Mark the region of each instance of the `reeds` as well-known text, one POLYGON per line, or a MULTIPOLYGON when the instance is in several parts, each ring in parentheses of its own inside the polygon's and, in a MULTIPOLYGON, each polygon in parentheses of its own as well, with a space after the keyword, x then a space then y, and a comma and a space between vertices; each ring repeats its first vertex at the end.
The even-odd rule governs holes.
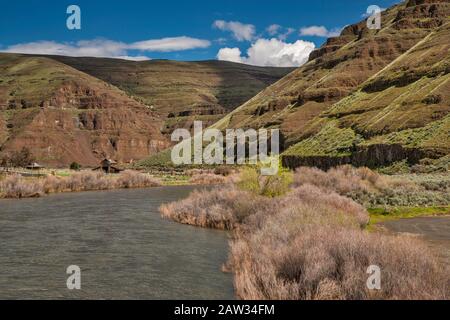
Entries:
POLYGON ((129 170, 116 175, 107 175, 101 172, 85 171, 75 173, 67 177, 48 176, 43 178, 25 178, 19 175, 15 175, 9 176, 0 181, 0 198, 17 198, 36 197, 51 193, 84 191, 105 190, 125 188, 139 188, 160 186, 160 182, 149 175, 129 170))

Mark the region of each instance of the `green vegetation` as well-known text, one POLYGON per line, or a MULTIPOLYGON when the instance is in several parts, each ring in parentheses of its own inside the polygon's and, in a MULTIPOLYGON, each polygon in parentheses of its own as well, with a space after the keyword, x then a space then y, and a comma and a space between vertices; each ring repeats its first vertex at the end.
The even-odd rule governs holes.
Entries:
POLYGON ((391 220, 395 220, 400 219, 421 217, 436 216, 443 216, 450 215, 450 206, 444 206, 440 207, 436 206, 429 207, 405 207, 383 208, 371 208, 367 210, 370 214, 370 219, 369 230, 373 230, 376 224, 391 220))
POLYGON ((284 195, 288 192, 290 186, 293 181, 293 176, 292 172, 284 170, 279 170, 277 174, 272 176, 262 176, 261 172, 259 167, 247 167, 242 170, 239 181, 237 184, 238 187, 243 190, 248 191, 254 194, 272 198, 284 195))
POLYGON ((413 148, 434 148, 446 150, 450 149, 450 141, 449 137, 450 127, 450 115, 441 120, 433 122, 422 128, 403 130, 404 131, 395 132, 385 135, 377 136, 364 142, 363 145, 380 144, 400 144, 406 147, 413 148))
POLYGON ((263 89, 293 70, 293 68, 275 68, 251 66, 222 61, 187 62, 154 60, 134 63, 134 62, 103 58, 87 58, 53 57, 54 59, 113 85, 124 91, 132 98, 145 104, 165 119, 165 132, 170 133, 176 128, 188 128, 193 120, 203 120, 211 124, 218 120, 227 113, 251 98, 263 89))
MULTIPOLYGON (((370 153, 374 150, 378 154, 365 162, 374 167, 385 165, 389 158, 398 159, 397 154, 391 154, 392 148, 383 145, 401 144, 406 150, 404 157, 409 161, 417 155, 428 157, 448 154, 450 150, 449 128, 450 56, 446 39, 450 38, 449 8, 447 4, 437 7, 435 13, 424 10, 412 17, 411 8, 405 8, 403 3, 382 13, 384 21, 390 21, 378 32, 367 31, 363 23, 347 26, 339 37, 328 40, 322 47, 311 54, 309 62, 269 87, 215 124, 219 129, 245 127, 260 128, 277 127, 281 129, 287 149, 284 155, 294 157, 310 157, 298 162, 320 166, 324 164, 324 157, 339 158, 350 156, 358 152, 356 161, 363 164, 366 147, 381 144, 378 149, 369 149, 370 153)), ((406 167, 397 166, 386 170, 394 171, 397 167, 406 173, 406 167)), ((343 159, 330 159, 336 163, 343 159)))
POLYGON ((358 200, 361 194, 379 194, 385 189, 406 185, 411 188, 410 182, 396 181, 365 168, 359 169, 345 166, 326 173, 317 169, 303 168, 295 173, 294 182, 286 194, 263 196, 257 170, 244 170, 238 185, 227 185, 209 190, 195 191, 186 199, 161 206, 160 210, 163 217, 185 224, 233 231, 228 262, 226 268, 234 273, 234 281, 237 296, 242 299, 294 300, 325 299, 445 299, 447 295, 447 275, 427 245, 418 239, 405 236, 394 236, 366 231, 370 220, 374 223, 394 218, 449 213, 450 207, 379 209, 370 209, 371 214, 360 204, 345 195, 354 195, 358 200), (367 267, 372 263, 389 270, 389 277, 384 278, 382 289, 377 291, 367 290, 367 267))
POLYGON ((160 152, 147 158, 140 161, 135 164, 135 167, 140 168, 149 168, 153 167, 168 168, 174 167, 174 166, 171 160, 171 149, 167 149, 165 150, 160 152))
POLYGON ((294 155, 307 157, 310 156, 329 156, 336 157, 349 156, 354 148, 362 139, 362 138, 349 128, 339 128, 337 121, 329 121, 318 134, 312 137, 304 140, 296 144, 283 153, 283 155, 294 155))
POLYGON ((35 159, 31 152, 27 147, 23 147, 21 150, 12 152, 11 154, 5 154, 1 157, 0 158, 0 166, 7 167, 26 167, 36 160, 35 159))
POLYGON ((81 169, 81 165, 80 164, 76 162, 72 162, 70 166, 70 169, 73 170, 77 171, 81 169))

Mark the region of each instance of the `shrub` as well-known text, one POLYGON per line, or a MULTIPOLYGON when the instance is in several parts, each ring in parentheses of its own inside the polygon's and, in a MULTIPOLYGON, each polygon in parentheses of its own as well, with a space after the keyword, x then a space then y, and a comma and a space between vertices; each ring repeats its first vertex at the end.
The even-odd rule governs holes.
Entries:
POLYGON ((153 187, 161 185, 158 180, 148 175, 132 171, 125 171, 118 175, 112 176, 107 175, 102 172, 82 171, 67 177, 62 177, 48 176, 44 178, 30 178, 26 179, 18 175, 10 176, 0 182, 0 197, 9 198, 17 198, 41 196, 45 194, 63 192, 85 191, 96 190, 105 190, 121 188, 132 188, 153 187))
POLYGON ((285 195, 271 198, 262 196, 260 178, 257 172, 250 170, 244 171, 239 187, 229 185, 207 191, 194 191, 187 199, 161 206, 162 216, 182 223, 204 227, 234 230, 229 258, 226 269, 234 272, 234 283, 238 297, 245 299, 445 299, 448 294, 449 283, 445 272, 426 246, 421 241, 407 237, 398 237, 369 233, 363 230, 370 218, 365 208, 351 199, 338 193, 356 196, 378 194, 384 194, 387 190, 402 189, 415 190, 421 186, 411 181, 392 180, 366 169, 356 169, 349 167, 343 167, 331 171, 330 175, 316 169, 302 168, 296 176, 295 187, 285 195), (372 291, 367 288, 367 268, 372 265, 380 266, 382 273, 382 287, 380 291, 372 291))
POLYGON ((77 171, 81 169, 81 165, 80 164, 76 162, 72 162, 70 166, 71 171, 72 170, 76 170, 77 171))
POLYGON ((181 223, 203 227, 230 230, 235 229, 238 225, 242 230, 250 226, 261 225, 267 217, 277 213, 281 210, 299 205, 308 205, 316 211, 318 216, 334 215, 339 217, 339 220, 363 227, 369 222, 369 215, 363 207, 350 199, 343 197, 333 192, 325 193, 313 186, 308 185, 300 187, 283 197, 273 198, 268 198, 246 191, 242 191, 233 186, 216 187, 210 191, 204 190, 192 192, 187 199, 163 205, 159 208, 163 217, 168 218, 181 223))
POLYGON ((225 176, 229 176, 230 174, 234 173, 234 170, 232 168, 225 166, 221 166, 214 169, 214 174, 219 175, 225 176))
POLYGON ((150 175, 130 170, 126 170, 120 174, 117 180, 118 186, 120 188, 135 188, 152 187, 156 187, 161 185, 160 181, 150 175))
POLYGON ((197 174, 192 176, 189 181, 191 184, 202 185, 213 185, 226 183, 227 180, 225 176, 208 173, 203 173, 205 174, 197 174))
POLYGON ((241 173, 239 182, 237 184, 242 190, 249 191, 256 194, 268 197, 276 197, 281 196, 285 194, 289 191, 289 187, 292 182, 292 175, 288 172, 279 171, 277 175, 269 176, 262 176, 257 168, 245 168, 241 173))
POLYGON ((409 176, 396 176, 394 177, 381 175, 367 168, 356 168, 349 166, 342 166, 325 172, 315 168, 309 168, 305 167, 297 169, 294 178, 294 186, 300 186, 306 184, 314 185, 323 190, 329 190, 348 197, 366 206, 414 206, 447 205, 450 203, 450 196, 447 190, 439 190, 439 192, 428 190, 420 181, 416 181, 409 176))
POLYGON ((324 226, 308 226, 284 240, 278 233, 281 228, 270 221, 267 228, 245 240, 237 240, 232 244, 231 259, 235 276, 235 285, 238 297, 245 299, 286 299, 290 300, 307 299, 445 299, 447 290, 448 280, 435 259, 429 253, 426 246, 412 239, 371 234, 356 230, 324 226), (382 271, 382 283, 380 292, 367 290, 366 282, 368 278, 366 271, 370 265, 378 265, 382 271))
POLYGON ((17 167, 25 167, 29 165, 31 163, 35 161, 35 159, 32 154, 30 150, 26 147, 23 147, 20 151, 16 151, 12 153, 10 158, 9 160, 11 165, 17 167))
POLYGON ((15 198, 38 197, 43 195, 42 181, 38 181, 31 183, 26 179, 19 175, 11 175, 0 181, 0 197, 9 198, 15 198))
POLYGON ((196 190, 190 194, 187 199, 163 205, 159 208, 163 217, 185 224, 225 230, 232 230, 239 224, 243 222, 246 218, 260 210, 264 206, 269 204, 269 200, 258 196, 248 192, 244 192, 232 186, 224 186, 220 188, 215 188, 209 191, 205 190, 196 190))
POLYGON ((431 255, 427 246, 417 240, 406 237, 395 237, 368 233, 357 228, 342 215, 330 212, 318 211, 314 206, 304 204, 285 208, 278 214, 269 216, 259 228, 247 226, 243 232, 238 232, 235 239, 231 244, 231 250, 228 267, 235 275, 235 285, 237 296, 242 299, 281 299, 286 300, 313 299, 445 299, 448 289, 448 279, 435 258, 431 255), (380 291, 371 291, 367 289, 366 282, 368 278, 367 270, 370 265, 380 266, 382 273, 382 287, 380 291))

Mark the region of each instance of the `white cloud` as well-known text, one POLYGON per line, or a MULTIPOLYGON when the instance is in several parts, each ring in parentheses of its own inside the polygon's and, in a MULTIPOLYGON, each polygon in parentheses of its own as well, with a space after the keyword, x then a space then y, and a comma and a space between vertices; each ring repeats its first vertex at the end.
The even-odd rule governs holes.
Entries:
POLYGON ((217 56, 218 60, 225 61, 229 61, 233 62, 242 63, 244 62, 242 57, 241 56, 241 50, 238 48, 223 48, 221 49, 220 49, 217 56))
POLYGON ((227 39, 222 37, 220 38, 218 38, 214 40, 214 42, 220 45, 225 45, 223 44, 227 43, 227 39))
POLYGON ((340 29, 336 28, 329 30, 326 27, 322 26, 310 26, 308 27, 304 27, 300 29, 300 35, 305 36, 329 37, 336 37, 340 35, 340 29))
POLYGON ((285 41, 288 37, 290 35, 295 32, 295 29, 293 28, 287 28, 285 32, 281 34, 278 35, 278 39, 285 41))
POLYGON ((226 48, 220 49, 217 58, 220 60, 224 60, 243 63, 260 66, 266 66, 289 67, 300 66, 307 62, 310 54, 315 48, 314 43, 301 40, 299 40, 294 43, 287 43, 281 40, 274 38, 270 39, 258 39, 247 51, 247 56, 243 57, 239 48, 226 48))
POLYGON ((293 28, 285 28, 280 25, 276 24, 273 24, 266 28, 267 33, 271 36, 273 37, 275 36, 280 40, 285 41, 291 34, 295 32, 295 29, 293 28))
POLYGON ((272 36, 276 35, 282 27, 280 25, 276 24, 274 24, 270 25, 270 26, 266 28, 266 31, 272 36))
POLYGON ((167 38, 152 40, 141 41, 130 44, 127 48, 130 49, 134 49, 143 51, 156 52, 167 52, 180 51, 187 50, 195 48, 206 48, 210 46, 210 41, 183 36, 181 37, 175 37, 167 38))
POLYGON ((41 41, 12 45, 1 51, 8 52, 30 54, 39 54, 54 55, 75 56, 106 57, 116 58, 139 61, 151 59, 143 55, 134 56, 129 54, 129 50, 134 50, 142 52, 166 52, 179 51, 200 48, 205 48, 210 46, 210 41, 181 36, 183 37, 177 37, 149 40, 130 43, 121 42, 104 39, 86 40, 75 42, 67 42, 61 43, 53 41, 41 41))
POLYGON ((222 20, 217 20, 213 23, 213 27, 223 31, 228 31, 232 32, 235 39, 239 41, 250 41, 254 38, 255 32, 255 26, 251 24, 244 24, 240 22, 234 21, 229 21, 229 22, 222 20))
POLYGON ((116 56, 112 58, 127 60, 136 61, 147 61, 152 59, 146 56, 116 56))

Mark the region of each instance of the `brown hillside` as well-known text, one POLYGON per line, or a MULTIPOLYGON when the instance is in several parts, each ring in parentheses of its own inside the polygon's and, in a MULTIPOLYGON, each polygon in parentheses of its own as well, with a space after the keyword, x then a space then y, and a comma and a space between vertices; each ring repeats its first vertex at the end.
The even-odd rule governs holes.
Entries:
POLYGON ((155 153, 168 146, 168 141, 160 132, 163 123, 161 119, 145 105, 134 100, 115 87, 49 58, 9 54, 0 54, 0 145, 3 155, 27 146, 41 163, 51 165, 67 165, 74 161, 87 165, 95 165, 101 157, 109 156, 123 162, 141 158, 155 153))
POLYGON ((124 91, 131 96, 151 107, 165 119, 164 133, 170 133, 177 128, 191 128, 194 120, 202 120, 207 125, 211 125, 252 97, 290 72, 295 68, 283 68, 259 67, 222 61, 185 62, 161 60, 156 60, 137 62, 113 59, 91 58, 77 58, 54 56, 52 58, 113 85, 124 91))
POLYGON ((379 165, 405 158, 414 161, 426 156, 437 157, 449 153, 448 114, 450 110, 449 99, 449 43, 450 1, 421 1, 415 0, 392 7, 382 14, 382 30, 368 30, 365 21, 346 27, 339 37, 328 39, 325 45, 312 53, 308 63, 271 86, 220 121, 215 126, 220 128, 231 127, 276 127, 281 129, 286 141, 285 164, 292 166, 305 164, 326 167, 337 164, 350 162, 359 165, 379 165))

